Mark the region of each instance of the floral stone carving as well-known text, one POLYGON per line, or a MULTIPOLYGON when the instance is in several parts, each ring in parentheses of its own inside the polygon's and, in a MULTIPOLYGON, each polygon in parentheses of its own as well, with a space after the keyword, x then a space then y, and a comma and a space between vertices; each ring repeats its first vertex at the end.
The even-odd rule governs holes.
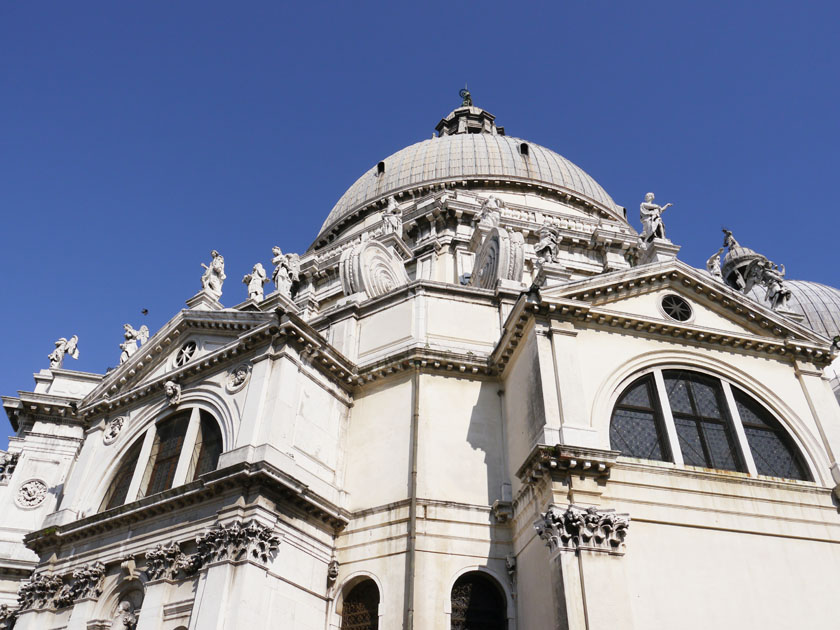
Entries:
POLYGON ((594 507, 584 508, 570 504, 564 509, 552 504, 534 525, 539 537, 544 540, 551 550, 576 550, 581 549, 619 554, 624 554, 624 544, 630 520, 629 514, 620 514, 612 510, 600 510, 594 507))
POLYGON ((145 554, 147 567, 145 571, 147 579, 150 581, 161 579, 174 579, 181 572, 189 573, 193 572, 189 556, 183 553, 179 544, 175 542, 168 545, 159 544, 153 549, 145 554))
POLYGON ((519 232, 510 232, 504 228, 494 226, 487 234, 478 250, 472 274, 470 280, 470 285, 488 289, 495 289, 498 280, 522 281, 524 265, 524 236, 519 232))
POLYGON ((19 610, 24 611, 33 608, 43 608, 50 605, 54 597, 63 586, 63 582, 59 576, 42 574, 39 574, 34 576, 20 587, 18 592, 19 610))
POLYGON ((280 537, 273 533, 272 529, 255 521, 245 524, 235 522, 229 526, 221 525, 204 533, 196 538, 196 553, 186 554, 181 550, 181 544, 174 542, 168 545, 160 544, 146 554, 146 580, 168 579, 172 580, 192 575, 208 564, 221 560, 238 561, 245 559, 268 563, 279 547, 280 537))
POLYGON ((402 260, 388 247, 377 241, 363 241, 350 249, 346 250, 342 253, 340 261, 340 276, 345 296, 363 292, 369 297, 377 297, 385 294, 396 288, 406 285, 409 280, 402 260))
POLYGON ((273 533, 272 529, 253 520, 246 525, 236 522, 229 526, 221 525, 217 528, 209 531, 196 539, 198 548, 196 552, 200 559, 201 566, 218 560, 229 559, 234 561, 249 558, 266 564, 277 550, 280 542, 280 537, 273 533))
POLYGON ((0 604, 0 630, 12 630, 17 619, 18 609, 11 608, 6 604, 0 604))
POLYGON ((13 473, 16 467, 20 456, 20 452, 0 452, 0 484, 7 484, 10 480, 13 473))
POLYGON ((15 498, 17 505, 23 508, 35 508, 41 505, 46 498, 48 487, 43 481, 37 479, 33 479, 22 484, 15 498))

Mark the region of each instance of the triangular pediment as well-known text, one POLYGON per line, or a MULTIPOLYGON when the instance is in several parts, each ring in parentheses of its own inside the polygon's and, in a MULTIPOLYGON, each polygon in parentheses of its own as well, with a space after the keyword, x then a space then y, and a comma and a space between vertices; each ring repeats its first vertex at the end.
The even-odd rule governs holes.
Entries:
POLYGON ((769 309, 703 272, 677 260, 673 260, 600 275, 584 280, 545 288, 540 291, 540 298, 545 302, 571 300, 582 303, 600 318, 604 316, 637 321, 640 328, 650 321, 652 330, 659 321, 668 333, 674 326, 690 327, 707 331, 709 335, 744 335, 752 337, 763 337, 776 342, 792 340, 822 346, 829 342, 793 318, 769 309), (663 308, 662 298, 668 295, 676 295, 684 299, 692 309, 688 320, 676 321, 663 308))
POLYGON ((157 381, 169 373, 175 374, 195 363, 216 355, 225 347, 237 344, 240 338, 258 328, 266 326, 278 318, 274 312, 223 310, 215 311, 186 309, 181 311, 150 338, 124 363, 107 373, 100 384, 84 398, 82 406, 88 407, 106 398, 112 398, 132 389, 139 388, 146 382, 157 381))

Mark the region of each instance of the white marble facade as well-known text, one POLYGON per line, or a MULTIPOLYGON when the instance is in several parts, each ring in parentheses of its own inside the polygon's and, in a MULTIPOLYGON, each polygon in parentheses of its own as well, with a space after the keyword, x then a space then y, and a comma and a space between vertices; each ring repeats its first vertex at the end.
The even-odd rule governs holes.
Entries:
POLYGON ((550 150, 510 136, 466 96, 464 104, 441 121, 421 169, 392 155, 363 175, 334 208, 310 249, 299 257, 276 251, 274 264, 291 268, 274 292, 231 308, 220 305, 222 269, 183 310, 104 376, 54 367, 37 373, 35 390, 2 399, 16 434, 0 464, 0 628, 185 630, 382 628, 487 630, 834 627, 833 595, 840 587, 840 523, 835 498, 840 480, 840 411, 826 369, 836 357, 828 331, 809 327, 808 314, 776 309, 675 258, 679 247, 654 233, 642 242, 620 206, 585 172, 550 150), (447 159, 467 148, 492 156, 471 165, 447 159))

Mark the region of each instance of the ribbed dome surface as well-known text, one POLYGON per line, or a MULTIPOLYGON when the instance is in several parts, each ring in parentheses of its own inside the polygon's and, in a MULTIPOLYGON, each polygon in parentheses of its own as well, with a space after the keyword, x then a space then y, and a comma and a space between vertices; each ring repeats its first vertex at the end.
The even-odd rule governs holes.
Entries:
POLYGON ((788 304, 789 308, 805 317, 805 323, 816 332, 831 338, 840 334, 840 290, 832 287, 814 282, 790 280, 785 282, 786 286, 791 290, 792 296, 788 304))
POLYGON ((600 207, 623 221, 622 214, 612 199, 596 181, 572 162, 544 147, 528 142, 528 156, 522 156, 519 146, 526 141, 512 137, 487 133, 465 133, 432 138, 407 147, 384 159, 385 172, 378 175, 376 165, 359 178, 337 202, 321 228, 321 232, 343 217, 376 200, 399 191, 437 182, 485 179, 498 179, 510 181, 527 181, 570 192, 600 207))

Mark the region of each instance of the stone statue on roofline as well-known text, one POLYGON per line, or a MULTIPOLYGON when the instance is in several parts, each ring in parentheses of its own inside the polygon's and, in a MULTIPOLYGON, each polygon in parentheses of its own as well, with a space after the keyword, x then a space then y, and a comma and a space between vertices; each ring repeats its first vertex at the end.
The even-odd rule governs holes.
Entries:
POLYGON ((492 195, 490 195, 482 201, 481 207, 478 216, 478 226, 491 228, 499 226, 501 217, 501 203, 492 195))
POLYGON ((553 263, 557 262, 557 256, 559 248, 560 236, 556 228, 543 223, 538 232, 539 240, 535 247, 535 252, 542 263, 553 263))
POLYGON ((149 337, 149 328, 143 324, 139 330, 135 330, 130 324, 126 323, 124 326, 124 331, 125 342, 120 345, 121 352, 120 359, 120 365, 126 362, 137 350, 139 345, 145 344, 149 337))
POLYGON ((385 234, 394 233, 400 235, 402 231, 402 213, 397 204, 395 197, 392 195, 388 197, 387 206, 383 213, 383 231, 385 234))
POLYGON ((74 359, 78 359, 79 355, 78 344, 78 336, 74 335, 69 340, 62 337, 55 342, 55 348, 48 356, 50 363, 50 369, 61 369, 63 365, 64 356, 69 356, 74 359))
POLYGON ((262 264, 258 262, 254 265, 251 273, 244 276, 243 281, 248 287, 248 298, 260 302, 264 299, 264 286, 268 281, 267 274, 262 264))
POLYGON ((205 271, 201 279, 202 289, 210 294, 217 300, 222 296, 222 286, 226 276, 224 272, 224 258, 218 251, 214 250, 211 253, 212 260, 209 266, 202 263, 202 267, 204 267, 205 271))
POLYGON ((709 274, 713 276, 716 280, 723 281, 721 267, 721 255, 724 250, 724 247, 720 247, 718 251, 709 258, 706 263, 706 268, 709 274))
POLYGON ((298 254, 283 254, 280 246, 275 246, 272 250, 274 256, 271 263, 275 265, 272 277, 278 291, 287 297, 291 299, 292 295, 291 291, 293 284, 299 280, 300 274, 300 260, 298 254))
POLYGON ((648 243, 655 239, 666 239, 664 224, 661 217, 662 213, 674 204, 668 203, 663 206, 654 203, 655 196, 653 192, 648 192, 645 196, 645 200, 640 205, 640 217, 643 227, 643 231, 641 237, 643 243, 648 243))

